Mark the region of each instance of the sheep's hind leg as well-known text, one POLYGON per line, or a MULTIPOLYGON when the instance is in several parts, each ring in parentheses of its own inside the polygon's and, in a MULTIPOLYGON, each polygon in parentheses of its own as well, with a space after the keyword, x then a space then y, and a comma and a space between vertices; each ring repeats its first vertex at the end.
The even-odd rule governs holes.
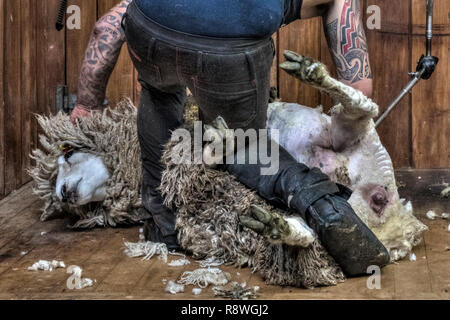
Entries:
POLYGON ((293 216, 291 217, 283 217, 277 213, 266 210, 259 206, 253 205, 251 209, 252 216, 240 216, 240 222, 245 226, 263 235, 272 243, 283 243, 289 245, 296 246, 307 247, 313 243, 315 239, 314 233, 300 217, 293 216))

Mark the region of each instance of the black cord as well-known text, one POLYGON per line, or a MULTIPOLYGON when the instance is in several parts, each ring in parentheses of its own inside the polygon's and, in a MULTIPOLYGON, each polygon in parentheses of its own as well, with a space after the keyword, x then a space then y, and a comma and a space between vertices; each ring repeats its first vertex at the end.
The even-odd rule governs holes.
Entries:
POLYGON ((60 3, 56 24, 56 28, 59 32, 60 31, 64 28, 65 16, 67 8, 67 0, 61 0, 60 3))

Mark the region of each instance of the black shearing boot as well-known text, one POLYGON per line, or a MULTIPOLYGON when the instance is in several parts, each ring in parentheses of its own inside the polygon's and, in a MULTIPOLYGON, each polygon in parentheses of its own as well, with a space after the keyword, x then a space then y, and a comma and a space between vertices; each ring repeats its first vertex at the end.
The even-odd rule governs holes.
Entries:
MULTIPOLYGON (((346 275, 351 276, 366 274, 369 266, 375 265, 381 268, 389 263, 390 259, 388 251, 373 233, 361 220, 353 210, 345 198, 339 194, 328 194, 322 197, 309 206, 305 215, 305 219, 308 224, 318 235, 322 243, 329 253, 341 267, 346 275)), ((301 196, 294 196, 291 202, 291 205, 294 210, 297 206, 297 200, 301 200, 301 196)))

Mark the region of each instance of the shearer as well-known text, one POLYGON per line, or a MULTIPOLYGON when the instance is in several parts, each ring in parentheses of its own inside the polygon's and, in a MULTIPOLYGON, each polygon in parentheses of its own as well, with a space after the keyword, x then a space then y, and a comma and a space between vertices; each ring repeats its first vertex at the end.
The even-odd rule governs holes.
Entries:
MULTIPOLYGON (((142 201, 148 218, 145 222, 146 237, 149 241, 166 243, 170 249, 178 249, 174 212, 163 205, 163 200, 157 188, 160 184, 163 167, 160 161, 164 144, 170 139, 171 131, 182 125, 187 87, 192 92, 200 110, 201 120, 210 122, 220 115, 232 129, 265 129, 270 87, 270 73, 275 51, 271 36, 282 26, 301 18, 322 17, 329 48, 337 68, 340 80, 370 96, 372 92, 372 78, 359 0, 164 0, 124 0, 102 17, 95 25, 82 66, 78 89, 78 102, 70 117, 73 122, 103 108, 107 83, 119 56, 123 43, 127 43, 131 58, 138 72, 142 91, 137 123, 142 156, 143 170, 142 201)), ((227 164, 226 169, 243 183, 271 202, 296 210, 316 232, 327 250, 348 276, 364 274, 371 265, 382 267, 389 262, 389 252, 357 216, 347 201, 352 192, 333 182, 317 168, 311 169, 297 162, 284 150, 280 148, 279 169, 273 176, 260 175, 261 164, 227 164)))

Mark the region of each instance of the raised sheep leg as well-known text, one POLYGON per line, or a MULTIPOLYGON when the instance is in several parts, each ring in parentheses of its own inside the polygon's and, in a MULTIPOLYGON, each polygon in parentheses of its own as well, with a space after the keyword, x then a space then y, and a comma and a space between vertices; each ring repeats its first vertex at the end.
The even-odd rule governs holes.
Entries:
POLYGON ((292 51, 285 51, 284 55, 287 61, 284 62, 279 66, 289 74, 310 85, 330 95, 337 104, 331 111, 332 115, 331 138, 334 151, 341 151, 353 144, 358 140, 368 131, 373 123, 372 118, 378 115, 378 105, 360 91, 353 88, 331 77, 325 66, 321 63, 313 60, 312 58, 304 57, 292 51))
POLYGON ((314 233, 299 216, 286 217, 285 218, 278 214, 264 209, 261 207, 254 205, 251 208, 252 216, 240 216, 240 222, 245 226, 253 230, 258 233, 262 234, 272 243, 282 243, 293 246, 307 247, 313 243, 315 239, 314 233))

